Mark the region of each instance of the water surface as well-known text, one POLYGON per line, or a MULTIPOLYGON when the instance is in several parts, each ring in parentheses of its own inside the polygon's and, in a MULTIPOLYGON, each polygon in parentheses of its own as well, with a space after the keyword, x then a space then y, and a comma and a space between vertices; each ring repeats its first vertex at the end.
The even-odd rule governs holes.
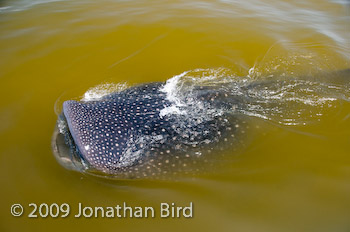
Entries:
MULTIPOLYGON (((285 110, 281 116, 264 118, 266 111, 259 111, 249 117, 252 126, 240 149, 228 149, 216 154, 227 158, 227 162, 220 163, 220 168, 196 175, 182 176, 174 180, 106 181, 66 170, 58 164, 52 154, 50 143, 57 115, 64 100, 83 98, 92 88, 105 83, 130 86, 140 83, 167 80, 187 71, 197 77, 214 77, 217 82, 227 77, 234 78, 244 77, 256 81, 268 78, 282 80, 288 77, 307 77, 328 85, 329 76, 323 77, 319 74, 350 68, 350 18, 348 1, 276 1, 272 0, 254 1, 111 1, 61 1, 17 0, 13 1, 0 1, 0 71, 1 90, 0 97, 0 154, 1 196, 0 227, 1 231, 78 230, 176 231, 180 229, 211 231, 215 230, 238 231, 349 231, 350 201, 350 146, 350 105, 348 101, 348 82, 343 80, 331 86, 341 90, 317 87, 317 91, 305 100, 314 100, 311 105, 295 105, 295 109, 283 106, 293 112, 303 110, 303 117, 288 124, 290 118, 298 119, 285 110), (15 203, 24 204, 28 216, 28 203, 68 203, 75 209, 79 202, 92 206, 111 206, 125 202, 134 206, 158 206, 162 202, 174 202, 179 205, 194 204, 194 217, 190 219, 78 219, 71 217, 60 219, 29 219, 25 216, 17 218, 10 215, 10 206, 15 203)), ((257 97, 267 100, 269 94, 257 97)))

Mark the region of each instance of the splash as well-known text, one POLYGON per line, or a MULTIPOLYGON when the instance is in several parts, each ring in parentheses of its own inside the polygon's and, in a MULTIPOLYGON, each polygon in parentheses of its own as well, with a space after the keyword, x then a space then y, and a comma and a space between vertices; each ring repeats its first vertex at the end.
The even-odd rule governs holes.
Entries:
MULTIPOLYGON (((166 116, 174 118, 180 124, 184 124, 182 128, 186 128, 186 124, 196 125, 202 121, 209 121, 218 116, 224 115, 244 115, 269 120, 276 123, 286 125, 304 125, 308 123, 320 120, 327 110, 335 107, 343 101, 350 102, 350 89, 345 76, 343 77, 346 84, 334 82, 336 73, 330 73, 326 74, 326 82, 324 79, 325 73, 311 76, 295 76, 290 72, 264 74, 260 71, 250 69, 246 77, 239 77, 229 69, 221 68, 217 69, 197 69, 184 72, 171 78, 162 86, 161 91, 166 94, 166 98, 171 104, 160 111, 158 115, 162 118, 166 116), (200 100, 200 96, 205 96, 206 101, 200 100)), ((127 88, 127 83, 120 84, 103 84, 90 89, 84 94, 83 101, 92 101, 97 100, 106 95, 116 91, 120 91, 127 88)))

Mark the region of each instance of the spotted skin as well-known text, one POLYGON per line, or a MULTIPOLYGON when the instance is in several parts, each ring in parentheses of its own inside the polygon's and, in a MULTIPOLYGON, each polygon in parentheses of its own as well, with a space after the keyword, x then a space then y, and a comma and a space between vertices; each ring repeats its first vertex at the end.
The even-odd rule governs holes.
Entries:
MULTIPOLYGON (((133 154, 141 147, 134 147, 136 143, 130 143, 139 135, 161 135, 165 133, 165 128, 169 127, 169 122, 165 119, 160 121, 159 110, 170 104, 164 100, 165 96, 157 91, 157 86, 144 86, 143 88, 139 88, 133 92, 128 91, 121 94, 115 94, 105 97, 103 101, 88 103, 73 101, 66 101, 63 105, 63 111, 68 123, 73 138, 82 154, 95 168, 107 171, 131 166, 139 157, 133 154), (131 154, 127 156, 122 155, 127 152, 131 154)), ((146 146, 146 144, 140 144, 139 146, 146 146)))
MULTIPOLYGON (((198 157, 202 155, 204 149, 211 151, 214 142, 232 140, 234 128, 230 126, 227 119, 221 116, 204 119, 200 117, 191 118, 180 115, 160 115, 161 111, 172 104, 161 90, 163 83, 152 83, 130 88, 126 90, 108 95, 97 101, 81 102, 72 100, 64 102, 61 122, 66 123, 65 140, 67 145, 74 148, 72 152, 77 154, 85 164, 84 169, 89 169, 109 175, 117 175, 128 178, 146 177, 170 173, 175 174, 183 169, 188 171, 192 164, 191 171, 199 169, 192 165, 202 161, 198 157)), ((218 95, 210 91, 205 95, 201 89, 201 94, 197 95, 198 100, 209 104, 218 95)))

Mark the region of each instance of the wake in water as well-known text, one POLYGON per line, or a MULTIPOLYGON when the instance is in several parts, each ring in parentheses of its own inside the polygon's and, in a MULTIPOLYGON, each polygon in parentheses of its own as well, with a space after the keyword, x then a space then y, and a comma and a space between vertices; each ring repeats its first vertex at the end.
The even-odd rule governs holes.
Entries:
POLYGON ((198 69, 190 72, 186 72, 167 81, 165 89, 171 87, 168 91, 174 100, 173 111, 168 112, 171 114, 177 114, 185 111, 187 115, 192 113, 191 106, 199 103, 192 101, 200 96, 216 96, 211 105, 212 106, 207 108, 209 116, 213 112, 220 114, 253 116, 268 120, 285 125, 299 125, 306 124, 320 118, 326 110, 325 108, 335 107, 340 100, 349 101, 349 70, 319 75, 319 78, 305 76, 303 77, 283 77, 275 75, 265 78, 239 77, 227 74, 231 72, 227 69, 207 70, 198 69), (329 82, 319 82, 325 79, 329 82))

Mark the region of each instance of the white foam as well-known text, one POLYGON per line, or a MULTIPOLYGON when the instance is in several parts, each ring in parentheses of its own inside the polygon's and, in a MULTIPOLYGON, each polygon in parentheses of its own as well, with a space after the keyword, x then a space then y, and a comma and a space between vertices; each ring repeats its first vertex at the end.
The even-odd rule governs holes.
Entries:
POLYGON ((104 83, 106 84, 99 85, 89 89, 90 90, 86 91, 82 99, 80 100, 85 101, 94 101, 98 100, 107 95, 114 92, 119 92, 127 88, 129 86, 125 83, 120 83, 116 84, 112 83, 104 83))
POLYGON ((166 83, 160 90, 162 92, 166 93, 166 100, 167 100, 172 103, 172 105, 161 110, 159 114, 161 118, 162 117, 169 114, 185 114, 187 113, 179 108, 185 105, 182 101, 180 97, 178 96, 179 92, 179 85, 178 87, 181 78, 185 76, 189 71, 184 72, 169 79, 166 83))
POLYGON ((181 102, 179 98, 177 97, 178 91, 178 84, 181 78, 185 76, 189 71, 186 71, 169 79, 166 83, 160 90, 162 92, 166 93, 166 99, 171 102, 178 103, 180 103, 181 102))
POLYGON ((182 110, 180 110, 177 106, 173 105, 172 106, 166 107, 161 110, 159 114, 159 115, 161 118, 167 115, 172 114, 185 114, 186 112, 182 110))

